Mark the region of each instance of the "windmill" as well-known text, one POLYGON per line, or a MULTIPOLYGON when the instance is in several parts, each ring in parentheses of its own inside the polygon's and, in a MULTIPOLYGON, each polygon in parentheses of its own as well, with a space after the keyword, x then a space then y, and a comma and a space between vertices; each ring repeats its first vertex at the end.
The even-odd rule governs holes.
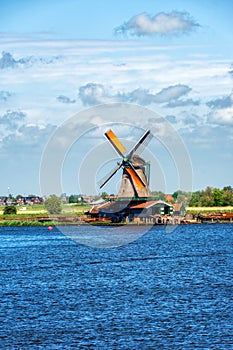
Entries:
POLYGON ((102 179, 99 183, 100 188, 102 188, 122 167, 123 171, 121 185, 118 194, 118 198, 147 198, 151 196, 150 190, 148 184, 149 180, 147 177, 147 168, 149 163, 139 156, 139 155, 152 138, 151 130, 147 130, 144 134, 138 141, 132 149, 128 153, 124 146, 111 129, 104 134, 114 148, 117 153, 122 159, 112 171, 102 179))

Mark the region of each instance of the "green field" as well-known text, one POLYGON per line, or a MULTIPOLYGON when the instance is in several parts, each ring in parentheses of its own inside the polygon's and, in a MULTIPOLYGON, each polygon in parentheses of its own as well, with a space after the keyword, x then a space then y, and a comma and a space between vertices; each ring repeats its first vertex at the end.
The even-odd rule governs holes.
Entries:
MULTIPOLYGON (((46 214, 47 212, 43 204, 37 204, 35 205, 34 205, 17 206, 17 215, 37 215, 46 214)), ((63 204, 62 207, 62 214, 67 214, 67 215, 71 214, 82 215, 91 207, 87 204, 63 204)), ((3 213, 4 207, 0 207, 0 215, 4 214, 3 213)))
POLYGON ((195 214, 200 212, 201 213, 211 213, 216 212, 220 213, 229 212, 233 212, 233 206, 228 206, 222 207, 224 206, 220 206, 216 207, 186 207, 186 212, 189 213, 195 214))

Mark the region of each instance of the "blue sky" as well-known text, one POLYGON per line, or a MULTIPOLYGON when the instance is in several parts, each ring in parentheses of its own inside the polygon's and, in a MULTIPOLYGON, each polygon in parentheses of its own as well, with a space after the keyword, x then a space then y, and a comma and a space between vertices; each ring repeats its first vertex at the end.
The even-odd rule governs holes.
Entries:
MULTIPOLYGON (((215 187, 233 185, 232 180, 233 69, 232 22, 233 5, 231 1, 152 1, 55 1, 1 1, 0 16, 1 51, 0 56, 0 151, 1 171, 0 194, 4 195, 9 191, 15 194, 41 193, 40 174, 46 147, 57 130, 62 130, 64 124, 76 115, 77 127, 86 131, 84 135, 67 148, 61 171, 61 192, 72 193, 88 192, 90 169, 80 184, 80 170, 85 161, 92 153, 98 165, 98 155, 95 151, 104 140, 102 135, 109 124, 125 142, 135 142, 144 130, 149 127, 155 138, 148 147, 148 157, 152 159, 151 188, 169 193, 181 187, 179 169, 165 142, 162 148, 158 140, 165 137, 168 129, 163 129, 158 119, 137 115, 124 118, 116 115, 107 117, 95 114, 95 106, 112 103, 125 103, 139 106, 158 114, 170 125, 175 137, 183 139, 184 151, 189 155, 193 173, 192 180, 194 190, 204 188, 208 185, 215 187), (87 123, 85 111, 90 108, 91 112, 87 123)), ((116 192, 116 182, 120 182, 120 175, 105 188, 110 192, 116 192)), ((106 153, 106 164, 108 155, 110 169, 118 159, 115 155, 106 153)), ((93 185, 90 192, 98 193, 98 187, 93 185)))

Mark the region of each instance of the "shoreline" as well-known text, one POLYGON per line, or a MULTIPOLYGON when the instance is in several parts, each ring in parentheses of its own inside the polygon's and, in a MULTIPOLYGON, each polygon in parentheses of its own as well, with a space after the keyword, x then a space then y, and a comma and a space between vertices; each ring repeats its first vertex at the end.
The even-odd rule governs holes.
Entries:
POLYGON ((188 214, 184 217, 160 217, 162 218, 161 222, 117 222, 115 223, 110 220, 92 220, 84 216, 70 215, 61 214, 57 215, 37 215, 29 216, 20 214, 12 215, 5 215, 0 218, 0 227, 27 226, 65 226, 63 225, 72 226, 89 226, 87 225, 96 226, 149 226, 175 226, 179 225, 214 224, 226 224, 233 223, 233 213, 216 213, 204 214, 198 217, 192 217, 188 214))
POLYGON ((70 226, 77 226, 75 227, 83 226, 112 227, 118 227, 122 226, 129 227, 158 226, 173 226, 202 225, 206 226, 207 225, 218 225, 216 224, 224 225, 228 225, 233 224, 233 222, 227 221, 223 221, 225 222, 189 222, 177 224, 136 224, 112 223, 106 224, 108 223, 100 223, 102 222, 96 223, 97 222, 90 223, 80 222, 79 224, 69 223, 61 223, 63 222, 55 223, 44 224, 36 223, 26 223, 3 224, 0 221, 0 228, 3 227, 49 227, 70 226))

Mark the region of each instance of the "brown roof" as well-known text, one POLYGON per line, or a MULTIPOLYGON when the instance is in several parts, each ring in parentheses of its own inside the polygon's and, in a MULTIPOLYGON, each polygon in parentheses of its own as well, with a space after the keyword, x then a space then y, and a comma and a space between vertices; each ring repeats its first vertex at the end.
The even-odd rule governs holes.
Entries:
POLYGON ((93 206, 89 211, 89 213, 94 214, 98 214, 99 210, 98 211, 98 206, 93 206))
POLYGON ((93 206, 90 210, 89 212, 93 214, 98 213, 100 208, 103 209, 108 209, 111 205, 113 203, 109 202, 105 203, 107 202, 104 203, 99 205, 97 205, 93 206))
POLYGON ((149 201, 145 202, 131 206, 129 207, 132 209, 143 209, 148 208, 152 206, 158 202, 156 201, 149 201))
POLYGON ((180 211, 180 210, 182 206, 182 204, 181 203, 177 203, 173 205, 174 211, 180 211))
POLYGON ((171 201, 175 200, 174 199, 170 194, 166 194, 165 196, 166 200, 171 201))

